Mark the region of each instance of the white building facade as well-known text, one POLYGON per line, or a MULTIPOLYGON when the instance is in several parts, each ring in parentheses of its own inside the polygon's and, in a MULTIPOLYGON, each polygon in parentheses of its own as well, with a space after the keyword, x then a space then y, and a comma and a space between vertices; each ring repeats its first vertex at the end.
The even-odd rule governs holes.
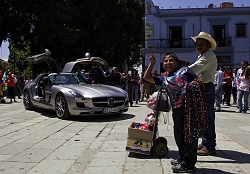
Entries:
POLYGON ((250 30, 248 29, 250 24, 250 7, 225 7, 223 2, 220 7, 213 7, 211 3, 208 8, 190 8, 168 9, 159 9, 159 7, 154 5, 151 0, 145 0, 145 44, 141 50, 141 53, 145 60, 146 67, 149 63, 147 59, 152 52, 155 55, 157 63, 155 66, 158 72, 162 72, 161 63, 165 53, 170 52, 176 53, 180 60, 184 61, 186 62, 182 62, 182 66, 187 65, 196 61, 198 54, 195 47, 195 43, 190 37, 198 35, 200 31, 204 31, 210 34, 217 41, 217 47, 214 51, 218 60, 218 65, 226 66, 230 66, 233 68, 239 68, 242 60, 246 60, 250 63, 250 30))

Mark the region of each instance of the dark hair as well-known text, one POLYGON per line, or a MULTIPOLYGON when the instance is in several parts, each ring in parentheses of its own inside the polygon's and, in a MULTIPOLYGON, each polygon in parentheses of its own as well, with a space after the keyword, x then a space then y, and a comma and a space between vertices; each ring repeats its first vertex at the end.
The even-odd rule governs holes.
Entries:
POLYGON ((169 56, 175 59, 176 62, 179 62, 179 59, 176 54, 172 52, 169 52, 165 54, 163 60, 161 61, 164 61, 165 57, 168 56, 169 56))
MULTIPOLYGON (((242 72, 240 75, 241 77, 245 75, 246 73, 247 72, 243 71, 242 72)), ((248 67, 244 66, 240 69, 244 70, 248 67)))
POLYGON ((247 67, 249 64, 247 60, 243 60, 242 63, 244 63, 247 67))
POLYGON ((220 67, 224 72, 225 68, 224 66, 223 66, 220 67))

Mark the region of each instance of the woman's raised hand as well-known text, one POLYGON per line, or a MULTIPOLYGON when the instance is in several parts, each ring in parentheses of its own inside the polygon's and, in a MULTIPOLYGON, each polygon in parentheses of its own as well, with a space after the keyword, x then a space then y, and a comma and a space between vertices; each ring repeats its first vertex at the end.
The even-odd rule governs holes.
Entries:
POLYGON ((147 58, 150 62, 150 63, 155 64, 156 62, 156 60, 153 54, 151 54, 151 56, 147 58))

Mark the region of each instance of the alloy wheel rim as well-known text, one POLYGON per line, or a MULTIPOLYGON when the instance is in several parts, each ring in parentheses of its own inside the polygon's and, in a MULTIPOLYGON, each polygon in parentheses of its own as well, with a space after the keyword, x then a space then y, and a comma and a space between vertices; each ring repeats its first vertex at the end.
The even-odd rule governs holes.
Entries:
POLYGON ((62 117, 64 115, 65 109, 65 101, 63 97, 62 96, 58 96, 56 100, 56 112, 57 116, 62 117))

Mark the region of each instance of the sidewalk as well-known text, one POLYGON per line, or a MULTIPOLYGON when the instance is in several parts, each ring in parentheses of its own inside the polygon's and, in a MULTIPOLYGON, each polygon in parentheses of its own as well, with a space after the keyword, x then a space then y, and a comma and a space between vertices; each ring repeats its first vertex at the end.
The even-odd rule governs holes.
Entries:
MULTIPOLYGON (((105 174, 133 174, 137 173, 150 174, 167 174, 172 173, 170 162, 171 159, 178 158, 178 153, 173 134, 173 125, 171 113, 165 113, 168 123, 164 125, 164 120, 163 116, 160 117, 159 128, 159 136, 164 136, 167 140, 170 151, 165 157, 160 159, 156 156, 151 156, 132 153, 125 150, 127 139, 128 126, 133 122, 144 122, 145 117, 152 111, 146 106, 146 102, 142 102, 129 108, 129 111, 119 116, 95 117, 77 117, 71 120, 61 120, 57 118, 53 112, 37 109, 34 111, 28 111, 24 110, 21 99, 17 99, 17 103, 12 103, 0 104, 0 174, 94 174, 98 173, 105 174)), ((250 131, 250 111, 246 114, 236 113, 236 105, 230 107, 224 105, 221 112, 216 112, 217 151, 215 156, 198 156, 198 161, 196 165, 196 174, 219 174, 223 173, 228 174, 246 174, 250 173, 250 141, 249 137, 250 131)))
MULTIPOLYGON (((235 174, 242 173, 246 174, 250 173, 250 139, 248 138, 250 134, 250 112, 246 114, 238 113, 234 112, 237 110, 236 105, 228 106, 222 105, 222 112, 216 112, 216 122, 217 144, 216 148, 217 150, 215 156, 198 156, 198 161, 196 165, 196 174, 209 174, 230 173, 235 174)), ((136 171, 139 165, 141 167, 140 172, 147 173, 153 172, 154 173, 172 173, 170 162, 170 160, 178 158, 178 152, 173 136, 173 125, 171 113, 170 112, 169 117, 167 112, 167 117, 169 121, 167 125, 163 123, 163 116, 159 125, 159 130, 160 136, 163 136, 167 138, 170 151, 165 158, 160 159, 160 162, 152 163, 152 157, 143 157, 142 155, 136 156, 128 155, 126 166, 128 166, 136 171), (144 160, 144 164, 140 162, 144 160)), ((140 121, 140 118, 134 119, 140 121)))

